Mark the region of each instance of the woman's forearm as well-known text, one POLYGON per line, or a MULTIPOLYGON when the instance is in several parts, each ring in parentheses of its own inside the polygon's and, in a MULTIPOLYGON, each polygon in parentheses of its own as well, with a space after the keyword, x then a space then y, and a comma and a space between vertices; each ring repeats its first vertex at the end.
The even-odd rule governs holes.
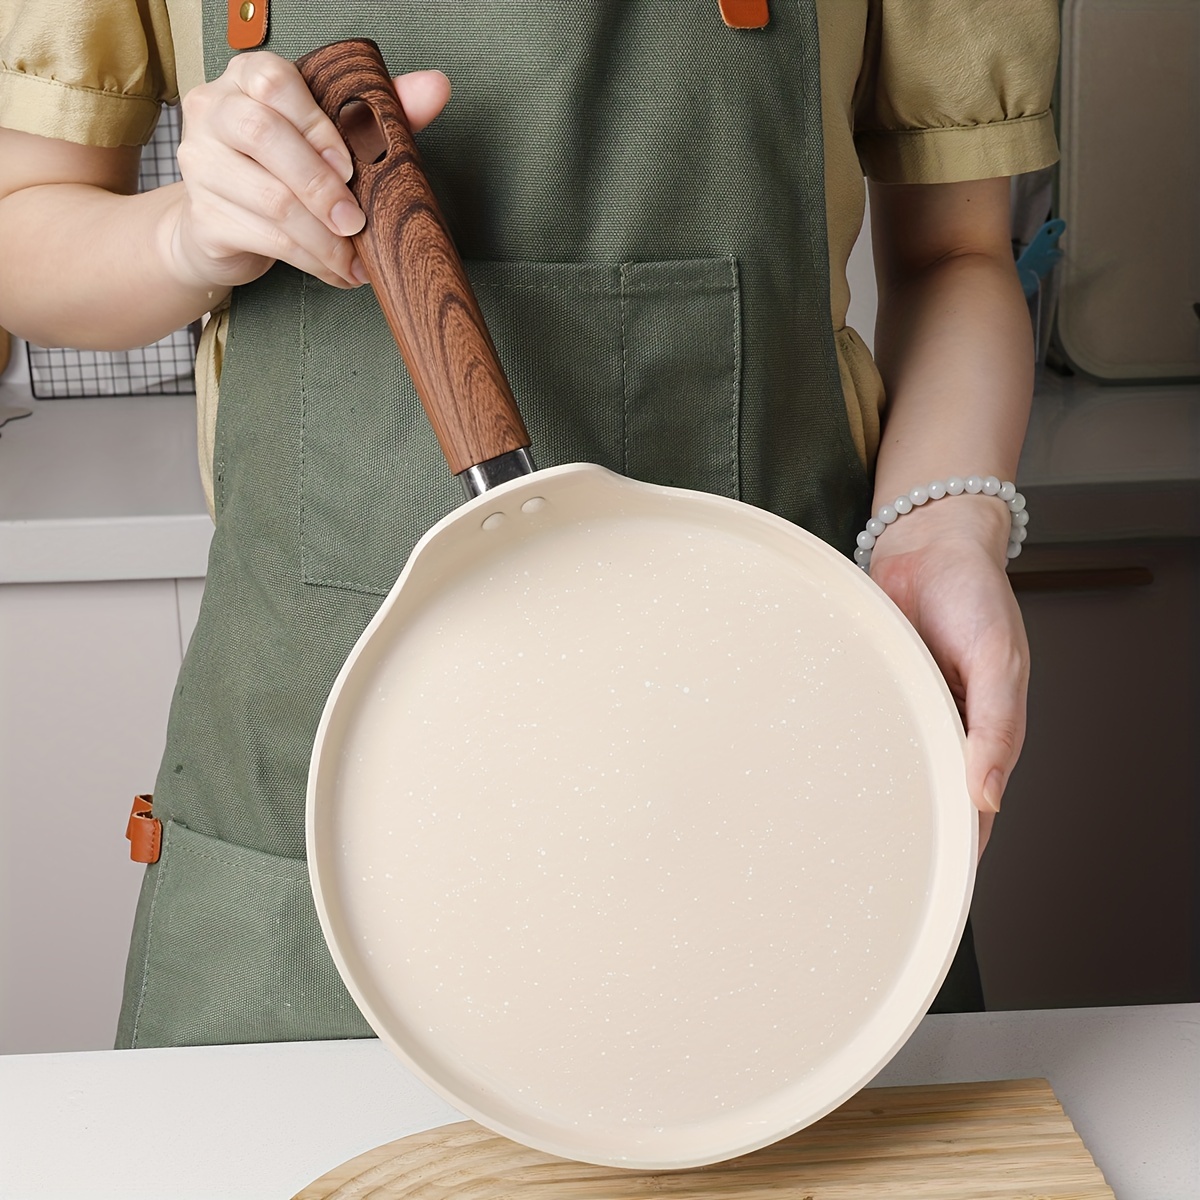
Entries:
POLYGON ((176 224, 174 209, 183 201, 180 183, 138 195, 118 194, 98 186, 78 183, 48 183, 19 189, 0 198, 0 324, 40 345, 68 345, 83 349, 122 349, 148 344, 193 321, 219 303, 230 290, 184 279, 171 263, 169 237, 176 224))
MULTIPOLYGON (((872 221, 880 289, 875 350, 887 397, 875 480, 874 511, 916 486, 976 472, 1014 480, 1028 418, 1033 382, 1032 331, 1011 255, 1008 180, 996 179, 945 185, 872 185, 872 221)), ((950 503, 929 504, 888 528, 878 547, 884 555, 911 549, 932 538, 959 536, 982 538, 991 551, 1003 557, 1010 523, 1005 508, 988 497, 963 496, 950 503)))
POLYGON ((42 345, 70 345, 87 349, 121 349, 153 342, 211 309, 228 291, 180 270, 172 242, 184 197, 183 187, 176 185, 141 195, 135 194, 139 159, 137 147, 91 147, 0 128, 0 323, 42 345))
POLYGON ((1026 427, 1033 384, 1032 336, 1026 305, 1010 258, 972 252, 947 258, 890 286, 881 297, 876 337, 876 354, 888 398, 876 474, 876 508, 918 484, 972 471, 1014 478, 1026 427))

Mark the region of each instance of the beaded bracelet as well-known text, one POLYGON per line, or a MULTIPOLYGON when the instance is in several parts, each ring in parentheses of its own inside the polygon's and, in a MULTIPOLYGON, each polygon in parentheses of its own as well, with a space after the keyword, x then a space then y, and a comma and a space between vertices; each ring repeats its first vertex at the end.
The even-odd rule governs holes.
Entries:
POLYGON ((965 478, 953 476, 944 481, 935 481, 927 485, 914 487, 908 494, 899 496, 891 505, 883 505, 875 516, 868 521, 865 530, 858 534, 854 559, 863 570, 869 571, 872 550, 878 537, 897 519, 929 501, 964 493, 994 496, 1006 503, 1011 515, 1011 524, 1006 555, 1009 561, 1021 553, 1021 544, 1027 536, 1028 513, 1024 496, 1017 491, 1014 482, 1002 482, 995 476, 971 475, 965 478))

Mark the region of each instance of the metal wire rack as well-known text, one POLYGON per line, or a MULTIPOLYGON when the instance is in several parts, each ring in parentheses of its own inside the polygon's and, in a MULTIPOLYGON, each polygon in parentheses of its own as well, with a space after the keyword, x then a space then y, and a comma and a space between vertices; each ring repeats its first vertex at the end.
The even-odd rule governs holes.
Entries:
MULTIPOLYGON (((194 365, 200 327, 198 322, 145 347, 124 352, 102 352, 63 348, 27 347, 32 394, 39 399, 76 398, 107 396, 189 394, 194 390, 194 365)), ((180 180, 175 154, 180 139, 180 119, 178 107, 165 107, 150 143, 142 149, 138 191, 146 191, 180 180)))

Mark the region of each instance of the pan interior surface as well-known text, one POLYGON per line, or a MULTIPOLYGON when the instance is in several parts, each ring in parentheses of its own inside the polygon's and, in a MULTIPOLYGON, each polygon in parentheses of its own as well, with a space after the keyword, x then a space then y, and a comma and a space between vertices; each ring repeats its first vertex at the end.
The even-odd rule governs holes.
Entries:
POLYGON ((974 876, 975 819, 964 787, 961 728, 945 685, 917 635, 873 584, 826 545, 777 518, 719 498, 632 483, 593 466, 544 470, 472 501, 429 533, 339 676, 321 723, 309 786, 309 857, 319 915, 340 971, 374 1029, 420 1075, 464 1112, 523 1143, 576 1160, 649 1168, 685 1167, 730 1157, 776 1140, 828 1112, 876 1073, 916 1026, 941 982, 962 928, 974 876))

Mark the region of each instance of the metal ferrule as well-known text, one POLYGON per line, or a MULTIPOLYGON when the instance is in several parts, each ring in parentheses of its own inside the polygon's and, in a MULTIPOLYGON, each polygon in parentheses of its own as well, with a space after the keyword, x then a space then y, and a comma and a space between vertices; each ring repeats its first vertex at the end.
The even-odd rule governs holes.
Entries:
POLYGON ((458 475, 468 500, 484 493, 507 481, 533 473, 536 467, 527 448, 519 448, 470 467, 458 475))

